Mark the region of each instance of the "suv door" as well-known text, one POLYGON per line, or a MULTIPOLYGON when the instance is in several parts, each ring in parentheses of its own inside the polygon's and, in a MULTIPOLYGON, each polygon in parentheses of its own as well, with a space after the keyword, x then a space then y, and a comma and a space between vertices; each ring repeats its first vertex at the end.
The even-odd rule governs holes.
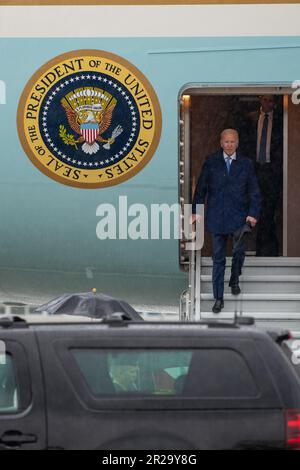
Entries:
POLYGON ((44 449, 46 445, 45 408, 41 369, 38 350, 34 333, 25 327, 19 329, 14 327, 5 329, 0 327, 0 449, 14 450, 19 449, 44 449))

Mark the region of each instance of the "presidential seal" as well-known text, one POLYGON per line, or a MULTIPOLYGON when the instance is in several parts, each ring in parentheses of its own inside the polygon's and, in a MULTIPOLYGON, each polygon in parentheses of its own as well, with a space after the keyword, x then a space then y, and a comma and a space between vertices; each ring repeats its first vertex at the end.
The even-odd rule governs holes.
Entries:
POLYGON ((78 50, 58 56, 40 68, 31 78, 25 88, 20 99, 17 116, 19 137, 25 151, 33 164, 45 174, 60 183, 82 188, 99 188, 118 184, 132 177, 144 167, 152 157, 159 142, 161 131, 161 113, 159 103, 154 90, 144 75, 134 66, 123 58, 107 52, 95 50, 78 50))

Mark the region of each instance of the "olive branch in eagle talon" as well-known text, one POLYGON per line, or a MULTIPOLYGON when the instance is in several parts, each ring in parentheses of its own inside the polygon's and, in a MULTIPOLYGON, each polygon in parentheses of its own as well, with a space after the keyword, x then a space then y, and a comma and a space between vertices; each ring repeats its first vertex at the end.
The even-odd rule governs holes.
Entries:
POLYGON ((75 140, 75 136, 71 134, 67 134, 67 129, 62 125, 60 125, 59 128, 59 135, 62 139, 65 144, 75 146, 76 150, 78 150, 78 148, 76 144, 80 141, 79 140, 75 140))

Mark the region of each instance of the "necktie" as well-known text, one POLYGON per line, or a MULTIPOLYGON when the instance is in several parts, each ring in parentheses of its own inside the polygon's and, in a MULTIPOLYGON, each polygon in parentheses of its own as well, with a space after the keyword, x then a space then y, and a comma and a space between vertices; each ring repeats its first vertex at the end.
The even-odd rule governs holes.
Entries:
POLYGON ((266 163, 266 147, 267 141, 268 121, 268 114, 265 114, 263 124, 261 136, 259 151, 259 155, 258 160, 260 163, 266 163))
POLYGON ((229 175, 231 163, 231 157, 229 156, 227 158, 226 156, 225 162, 227 167, 227 171, 229 175))

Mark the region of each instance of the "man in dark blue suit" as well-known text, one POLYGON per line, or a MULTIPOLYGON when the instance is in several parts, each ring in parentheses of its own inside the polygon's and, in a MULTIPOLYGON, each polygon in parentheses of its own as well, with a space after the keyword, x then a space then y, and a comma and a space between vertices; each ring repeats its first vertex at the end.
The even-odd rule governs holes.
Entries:
POLYGON ((207 157, 203 166, 197 185, 193 200, 192 217, 192 223, 201 217, 196 213, 196 204, 204 204, 207 196, 206 207, 206 229, 212 234, 213 246, 213 273, 212 277, 215 302, 212 311, 218 314, 224 306, 223 296, 224 292, 224 278, 226 263, 226 251, 227 239, 230 234, 233 238, 233 253, 230 283, 232 294, 237 296, 240 292, 239 279, 245 256, 245 244, 242 240, 237 244, 236 232, 246 223, 254 227, 257 222, 260 206, 260 193, 252 161, 237 152, 239 141, 238 132, 233 129, 226 129, 221 134, 221 150, 207 157))

